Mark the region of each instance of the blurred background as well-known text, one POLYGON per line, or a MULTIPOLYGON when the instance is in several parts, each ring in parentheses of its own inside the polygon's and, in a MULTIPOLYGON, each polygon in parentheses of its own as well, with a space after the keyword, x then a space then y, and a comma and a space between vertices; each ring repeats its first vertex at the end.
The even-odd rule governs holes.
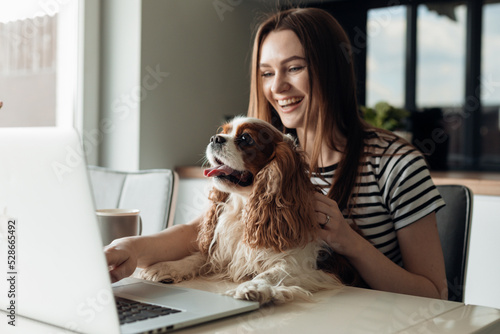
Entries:
POLYGON ((373 109, 380 101, 409 112, 400 129, 411 134, 413 144, 426 154, 432 170, 500 171, 500 1, 341 1, 182 0, 21 0, 0 2, 0 99, 3 103, 0 113, 0 127, 74 126, 81 132, 89 164, 125 170, 160 168, 201 164, 205 146, 222 121, 232 116, 246 113, 248 103, 250 56, 254 29, 263 13, 297 5, 323 8, 333 14, 347 31, 351 40, 358 83, 359 104, 373 109))

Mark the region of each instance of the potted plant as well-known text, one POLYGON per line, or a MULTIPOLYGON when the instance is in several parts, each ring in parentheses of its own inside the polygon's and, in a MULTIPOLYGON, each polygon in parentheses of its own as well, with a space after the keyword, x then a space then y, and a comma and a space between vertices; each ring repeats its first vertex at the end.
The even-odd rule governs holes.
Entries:
POLYGON ((411 132, 406 131, 407 119, 410 114, 406 109, 395 107, 386 102, 382 101, 377 103, 373 108, 362 106, 360 107, 364 120, 372 126, 391 131, 410 142, 411 142, 411 132))

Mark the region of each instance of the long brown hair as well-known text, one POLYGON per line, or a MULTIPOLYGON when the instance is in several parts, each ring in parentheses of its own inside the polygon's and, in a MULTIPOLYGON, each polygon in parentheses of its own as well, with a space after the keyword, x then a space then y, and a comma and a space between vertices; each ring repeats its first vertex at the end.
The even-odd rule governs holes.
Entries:
POLYGON ((311 98, 306 109, 304 128, 315 127, 315 135, 312 153, 310 157, 310 170, 317 173, 322 144, 324 140, 328 147, 341 152, 343 157, 339 164, 328 196, 337 202, 341 210, 346 208, 355 186, 361 160, 363 156, 366 127, 358 111, 356 95, 356 83, 351 52, 351 45, 345 32, 336 19, 327 12, 316 8, 295 8, 273 14, 260 24, 255 37, 252 56, 250 100, 248 114, 272 123, 286 132, 291 130, 284 128, 278 115, 264 96, 259 72, 260 52, 263 41, 271 31, 291 30, 298 36, 304 50, 309 74, 310 94, 311 98), (345 147, 338 147, 335 142, 335 131, 339 131, 346 142, 345 147), (317 112, 317 124, 308 123, 312 112, 317 112), (316 110, 311 111, 313 99, 316 110))

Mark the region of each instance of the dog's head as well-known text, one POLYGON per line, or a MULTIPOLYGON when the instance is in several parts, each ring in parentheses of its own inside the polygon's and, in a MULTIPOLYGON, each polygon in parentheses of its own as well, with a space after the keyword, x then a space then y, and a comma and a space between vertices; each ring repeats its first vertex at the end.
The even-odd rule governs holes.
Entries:
MULTIPOLYGON (((258 174, 275 159, 280 160, 279 154, 294 154, 295 145, 292 138, 280 132, 267 122, 258 119, 245 117, 238 117, 222 126, 222 132, 212 137, 206 149, 206 156, 212 167, 205 169, 204 176, 213 177, 215 187, 224 192, 248 195, 252 192, 258 174), (283 153, 284 149, 289 153, 283 153)), ((287 167, 295 169, 304 167, 293 165, 287 167)), ((293 162, 290 158, 288 162, 293 162)))
POLYGON ((307 163, 302 152, 291 137, 280 132, 267 122, 253 118, 239 117, 221 127, 222 132, 212 137, 206 151, 206 157, 212 166, 204 171, 205 176, 214 178, 214 189, 211 193, 211 199, 214 204, 212 212, 204 220, 212 226, 216 225, 218 203, 225 202, 231 194, 239 194, 248 198, 245 210, 241 215, 245 225, 246 242, 253 247, 266 247, 280 251, 309 242, 317 225, 313 220, 314 214, 312 194, 315 189, 310 180, 307 163))

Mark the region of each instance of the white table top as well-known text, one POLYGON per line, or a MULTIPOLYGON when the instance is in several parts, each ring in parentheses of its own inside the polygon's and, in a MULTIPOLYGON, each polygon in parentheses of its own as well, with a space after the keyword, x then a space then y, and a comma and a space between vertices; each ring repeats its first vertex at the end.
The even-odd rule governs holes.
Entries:
MULTIPOLYGON (((500 310, 491 308, 467 305, 460 303, 357 288, 346 287, 338 291, 323 291, 315 293, 311 302, 299 301, 281 305, 269 305, 253 312, 177 331, 182 334, 195 333, 268 333, 272 334, 283 333, 435 333, 483 333, 500 333, 500 310)), ((209 282, 198 280, 179 284, 180 285, 209 291, 222 292, 234 286, 233 283, 214 284, 209 282)))
MULTIPOLYGON (((337 291, 322 291, 314 294, 312 301, 296 301, 286 304, 265 306, 255 311, 180 330, 176 332, 184 334, 195 333, 260 333, 338 333, 496 333, 500 333, 500 310, 486 307, 467 305, 460 303, 404 295, 364 289, 346 287, 337 291)), ((16 327, 6 326, 6 315, 0 312, 0 333, 48 333, 52 334, 67 333, 65 330, 18 316, 16 327)), ((233 287, 235 283, 195 280, 177 284, 181 286, 195 288, 208 291, 221 292, 233 287)))

